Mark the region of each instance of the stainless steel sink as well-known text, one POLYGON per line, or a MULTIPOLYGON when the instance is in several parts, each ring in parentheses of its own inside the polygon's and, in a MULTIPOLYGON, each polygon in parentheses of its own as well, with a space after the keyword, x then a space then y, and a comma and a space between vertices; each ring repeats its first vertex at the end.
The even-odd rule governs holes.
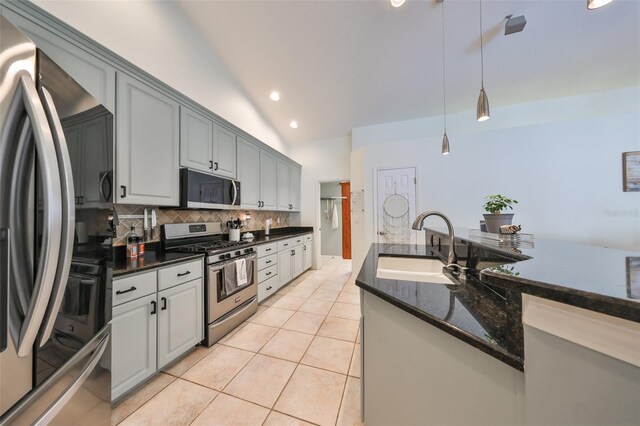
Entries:
POLYGON ((379 278, 408 281, 412 281, 433 284, 438 284, 457 285, 457 283, 448 278, 442 271, 444 264, 436 259, 430 259, 411 257, 395 257, 379 256, 376 276, 379 278))

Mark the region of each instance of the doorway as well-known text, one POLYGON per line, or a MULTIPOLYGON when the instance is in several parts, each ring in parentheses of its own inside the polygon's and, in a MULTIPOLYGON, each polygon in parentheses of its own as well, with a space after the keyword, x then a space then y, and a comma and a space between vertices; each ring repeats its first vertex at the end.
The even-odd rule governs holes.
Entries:
POLYGON ((350 207, 351 203, 350 182, 344 181, 336 181, 332 182, 324 182, 320 184, 321 248, 321 255, 326 256, 338 256, 344 259, 351 259, 351 212, 350 207))
POLYGON ((416 233, 411 231, 411 225, 416 216, 416 167, 407 167, 406 168, 380 169, 376 171, 376 217, 376 234, 378 243, 403 244, 410 244, 415 243, 416 233))

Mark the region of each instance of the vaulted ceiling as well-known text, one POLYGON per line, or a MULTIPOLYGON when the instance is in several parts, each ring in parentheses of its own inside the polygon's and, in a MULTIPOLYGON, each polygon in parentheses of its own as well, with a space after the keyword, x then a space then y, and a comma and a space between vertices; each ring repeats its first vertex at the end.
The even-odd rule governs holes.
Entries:
MULTIPOLYGON (((442 114, 442 2, 409 0, 400 8, 392 8, 387 0, 353 1, 264 1, 179 1, 181 9, 244 87, 254 102, 285 140, 294 143, 344 135, 355 127, 442 114), (268 97, 273 89, 280 91, 281 100, 275 104, 268 97), (299 121, 299 129, 289 127, 290 120, 299 121)), ((618 0, 598 10, 587 11, 586 0, 484 0, 483 6, 485 85, 492 107, 640 85, 640 3, 636 0, 618 0), (526 15, 527 24, 523 32, 504 36, 505 15, 526 15)), ((444 0, 447 104, 448 113, 474 109, 480 86, 480 53, 479 2, 475 0, 444 0)))

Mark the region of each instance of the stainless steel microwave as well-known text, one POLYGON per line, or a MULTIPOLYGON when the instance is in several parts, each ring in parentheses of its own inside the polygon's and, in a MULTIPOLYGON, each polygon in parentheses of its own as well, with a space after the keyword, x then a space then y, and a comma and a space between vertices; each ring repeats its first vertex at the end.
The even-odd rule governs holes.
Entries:
POLYGON ((240 183, 231 179, 221 177, 199 172, 190 169, 184 168, 180 170, 180 207, 218 209, 228 209, 239 208, 241 199, 240 188, 240 183))

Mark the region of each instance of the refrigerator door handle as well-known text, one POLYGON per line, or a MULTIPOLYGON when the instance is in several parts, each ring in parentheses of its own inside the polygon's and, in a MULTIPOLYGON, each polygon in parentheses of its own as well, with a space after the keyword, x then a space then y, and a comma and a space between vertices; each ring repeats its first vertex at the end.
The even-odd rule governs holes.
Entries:
POLYGON ((71 162, 65 136, 56 107, 50 94, 45 87, 41 87, 40 92, 43 102, 45 112, 49 121, 56 152, 61 184, 62 211, 63 215, 61 234, 60 253, 57 264, 57 269, 52 291, 52 296, 47 309, 45 324, 40 336, 40 346, 44 345, 49 339, 65 293, 72 257, 75 229, 75 199, 73 175, 71 162))
POLYGON ((72 399, 75 394, 83 385, 95 368, 108 346, 110 335, 108 334, 101 340, 90 359, 76 380, 44 413, 40 418, 34 422, 34 425, 48 425, 67 404, 72 399))
MULTIPOLYGON (((38 155, 38 165, 42 174, 43 206, 43 228, 42 243, 36 277, 31 298, 20 332, 19 340, 17 346, 18 357, 25 357, 31 353, 50 300, 57 268, 61 239, 62 215, 60 177, 54 143, 44 110, 35 87, 35 83, 31 77, 25 73, 20 78, 19 90, 15 93, 22 93, 22 98, 31 126, 38 155)), ((24 214, 24 212, 17 212, 13 211, 12 214, 24 214)))
POLYGON ((1 270, 2 275, 0 278, 0 320, 2 324, 0 331, 0 353, 4 352, 8 345, 8 331, 9 323, 8 300, 8 288, 10 280, 10 228, 2 228, 0 231, 0 261, 2 261, 1 270))

